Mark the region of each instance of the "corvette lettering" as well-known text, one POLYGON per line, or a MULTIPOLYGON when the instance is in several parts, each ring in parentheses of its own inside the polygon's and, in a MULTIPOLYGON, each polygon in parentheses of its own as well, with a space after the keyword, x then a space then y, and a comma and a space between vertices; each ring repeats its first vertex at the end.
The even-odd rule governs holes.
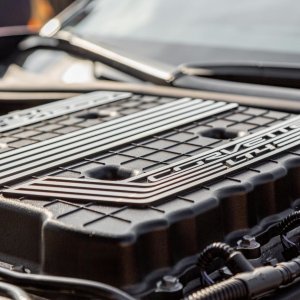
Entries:
POLYGON ((231 141, 226 144, 219 147, 175 163, 171 165, 121 181, 117 181, 91 180, 86 178, 80 179, 57 177, 50 176, 41 178, 7 189, 3 191, 4 195, 23 196, 65 199, 69 201, 88 201, 129 204, 139 206, 151 205, 153 203, 195 187, 199 187, 224 176, 228 176, 233 172, 239 171, 263 161, 283 152, 291 149, 300 145, 300 117, 296 117, 271 127, 241 138, 231 141))

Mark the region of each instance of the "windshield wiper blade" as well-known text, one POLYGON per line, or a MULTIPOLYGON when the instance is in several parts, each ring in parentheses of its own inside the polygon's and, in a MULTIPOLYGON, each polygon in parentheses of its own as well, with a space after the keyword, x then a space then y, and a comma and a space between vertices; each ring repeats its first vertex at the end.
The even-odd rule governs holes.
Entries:
POLYGON ((173 73, 169 70, 164 70, 163 68, 155 67, 151 65, 129 57, 120 54, 77 36, 65 31, 60 31, 52 36, 41 36, 39 35, 33 36, 23 41, 18 47, 22 50, 28 50, 36 48, 43 48, 60 50, 94 61, 100 62, 115 69, 130 75, 138 79, 152 83, 162 85, 169 85, 173 80, 173 73))
POLYGON ((184 76, 193 76, 232 81, 269 85, 299 88, 300 86, 300 64, 280 63, 228 63, 226 64, 185 64, 181 65, 174 71, 173 76, 177 79, 184 76))

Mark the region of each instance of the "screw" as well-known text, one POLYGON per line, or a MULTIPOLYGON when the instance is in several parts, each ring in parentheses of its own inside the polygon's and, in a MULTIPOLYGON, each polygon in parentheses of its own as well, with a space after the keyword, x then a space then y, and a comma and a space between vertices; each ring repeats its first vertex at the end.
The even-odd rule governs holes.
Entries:
POLYGON ((165 288, 170 288, 174 286, 178 283, 179 283, 179 282, 178 278, 174 277, 174 276, 167 275, 162 278, 162 286, 167 287, 165 288))
POLYGON ((251 236, 247 235, 243 236, 241 243, 241 245, 246 246, 250 246, 254 243, 252 242, 255 242, 255 238, 251 236))
POLYGON ((178 278, 170 275, 165 275, 162 279, 162 280, 157 283, 157 290, 155 291, 166 292, 176 292, 181 291, 183 287, 178 278))
POLYGON ((254 236, 246 235, 242 237, 242 239, 237 242, 237 247, 236 249, 242 252, 248 259, 253 258, 251 259, 258 258, 261 254, 260 247, 260 243, 257 242, 254 236))

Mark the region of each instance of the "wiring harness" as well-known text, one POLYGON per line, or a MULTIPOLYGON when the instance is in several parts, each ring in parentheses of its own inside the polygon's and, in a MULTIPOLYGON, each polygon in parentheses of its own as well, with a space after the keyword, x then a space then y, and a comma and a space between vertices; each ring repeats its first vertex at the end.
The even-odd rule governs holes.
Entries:
POLYGON ((0 283, 0 291, 1 291, 15 300, 29 300, 30 298, 24 290, 33 291, 56 291, 56 293, 73 295, 75 300, 76 296, 86 296, 91 298, 100 299, 130 300, 135 300, 132 296, 119 289, 106 284, 88 280, 74 278, 54 276, 21 273, 13 271, 0 267, 0 278, 3 280, 0 283))

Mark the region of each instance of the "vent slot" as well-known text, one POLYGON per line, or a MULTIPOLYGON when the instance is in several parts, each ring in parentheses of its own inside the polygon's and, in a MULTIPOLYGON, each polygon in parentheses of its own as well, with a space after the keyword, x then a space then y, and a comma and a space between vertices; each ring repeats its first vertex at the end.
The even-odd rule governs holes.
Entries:
POLYGON ((122 167, 119 165, 107 165, 103 166, 100 166, 83 172, 84 177, 96 179, 113 181, 122 180, 139 175, 141 171, 134 169, 129 169, 122 167))
POLYGON ((223 128, 220 127, 216 128, 211 128, 200 132, 199 134, 200 136, 210 138, 224 140, 228 140, 236 138, 246 136, 248 133, 246 131, 238 130, 232 130, 228 128, 223 128))

